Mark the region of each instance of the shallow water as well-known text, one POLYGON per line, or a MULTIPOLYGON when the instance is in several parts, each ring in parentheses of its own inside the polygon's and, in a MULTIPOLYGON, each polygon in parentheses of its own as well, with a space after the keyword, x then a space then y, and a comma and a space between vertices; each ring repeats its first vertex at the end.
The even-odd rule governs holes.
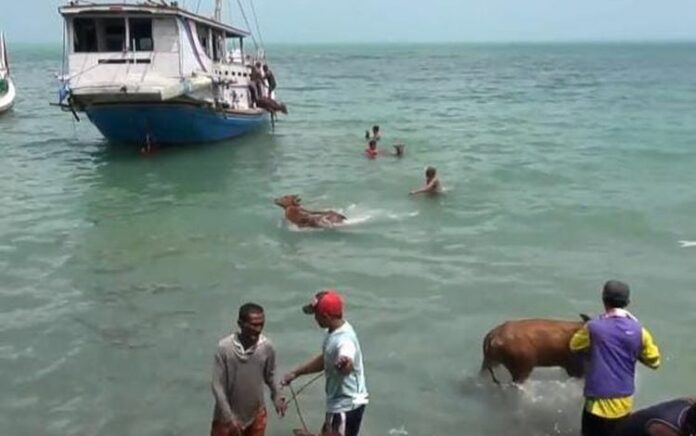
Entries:
MULTIPOLYGON (((19 97, 14 111, 0 118, 0 388, 0 426, 6 434, 65 435, 206 434, 212 410, 209 378, 216 341, 232 329, 238 305, 251 299, 267 307, 267 333, 278 348, 281 373, 319 349, 322 333, 298 309, 318 288, 335 286, 346 295, 348 316, 362 339, 372 400, 365 418, 363 435, 502 434, 578 434, 581 385, 552 370, 538 372, 524 390, 495 388, 477 377, 484 332, 504 319, 533 316, 575 319, 578 312, 599 312, 599 289, 606 278, 622 278, 634 288, 632 311, 652 330, 664 351, 663 369, 639 371, 638 405, 693 392, 696 346, 690 339, 696 321, 693 271, 696 249, 679 241, 695 241, 696 126, 693 109, 696 98, 696 45, 669 45, 497 45, 273 47, 269 51, 283 99, 291 111, 275 128, 237 141, 166 150, 144 158, 135 150, 107 146, 93 127, 47 105, 57 97, 53 75, 60 67, 59 50, 52 47, 10 47, 19 97), (284 224, 272 198, 289 193, 301 194, 307 208, 335 208, 348 214, 348 225, 326 231, 298 231, 284 224), (381 124, 384 144, 401 141, 407 144, 405 158, 364 159, 363 131, 375 122, 381 124), (424 166, 436 165, 447 193, 439 198, 409 197, 407 191, 421 184, 424 166)), ((304 393, 300 404, 315 428, 321 420, 322 392, 318 383, 304 393)), ((300 423, 292 410, 284 421, 271 419, 268 435, 285 435, 300 423)))

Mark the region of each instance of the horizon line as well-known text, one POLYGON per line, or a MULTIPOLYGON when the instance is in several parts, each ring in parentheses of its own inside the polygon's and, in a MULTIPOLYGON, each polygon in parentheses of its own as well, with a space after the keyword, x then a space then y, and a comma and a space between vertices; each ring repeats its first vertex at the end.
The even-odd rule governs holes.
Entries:
MULTIPOLYGON (((696 43, 696 37, 688 38, 648 38, 598 39, 592 38, 580 39, 531 39, 509 40, 419 40, 415 41, 407 40, 400 41, 386 40, 360 41, 343 40, 327 41, 268 41, 263 45, 286 46, 305 45, 309 46, 336 45, 429 45, 440 44, 444 45, 451 44, 465 45, 486 44, 490 45, 539 44, 685 44, 696 43)), ((8 41, 8 45, 61 45, 63 41, 43 41, 18 40, 14 41, 8 41)))

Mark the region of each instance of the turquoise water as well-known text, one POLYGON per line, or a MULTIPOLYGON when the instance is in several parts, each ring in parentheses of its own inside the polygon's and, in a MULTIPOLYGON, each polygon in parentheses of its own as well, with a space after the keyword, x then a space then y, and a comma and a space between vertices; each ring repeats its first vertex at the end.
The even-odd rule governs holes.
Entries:
MULTIPOLYGON (((634 292, 632 309, 655 334, 666 359, 660 371, 639 370, 637 403, 642 406, 668 397, 696 393, 693 374, 696 369, 694 267, 696 248, 682 247, 679 240, 696 240, 696 118, 696 45, 655 45, 277 46, 269 50, 283 99, 291 111, 275 128, 234 142, 165 150, 144 158, 136 150, 108 147, 93 127, 47 105, 56 98, 53 75, 61 66, 57 48, 10 47, 19 97, 14 111, 0 118, 0 386, 0 426, 7 435, 206 435, 213 408, 209 381, 216 341, 233 329, 237 307, 250 299, 267 307, 267 333, 277 346, 281 373, 318 351, 323 333, 298 309, 318 288, 335 286, 347 296, 347 315, 362 338, 371 401, 362 435, 411 435, 578 434, 581 386, 554 370, 538 371, 523 391, 495 389, 477 377, 482 335, 501 320, 523 317, 577 318, 577 312, 599 312, 599 287, 609 277, 628 281, 634 292), (289 193, 301 194, 307 207, 342 209, 352 224, 332 231, 299 231, 284 225, 272 198, 289 193), (406 158, 367 160, 362 156, 364 130, 375 122, 383 128, 383 143, 406 142, 406 158), (437 166, 447 193, 438 199, 408 197, 408 190, 421 185, 425 165, 437 166)), ((307 419, 317 428, 322 414, 322 389, 317 383, 300 400, 307 419)), ((293 410, 284 420, 271 419, 268 435, 286 435, 300 424, 293 410)))

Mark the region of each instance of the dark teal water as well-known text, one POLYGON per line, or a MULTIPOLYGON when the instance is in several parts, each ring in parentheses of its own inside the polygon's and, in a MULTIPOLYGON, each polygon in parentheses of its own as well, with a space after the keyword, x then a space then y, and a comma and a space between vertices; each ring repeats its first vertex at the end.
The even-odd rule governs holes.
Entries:
MULTIPOLYGON (((664 352, 664 365, 658 372, 639 371, 637 403, 642 405, 694 391, 693 374, 696 369, 694 267, 696 248, 682 247, 681 241, 696 240, 696 119, 696 45, 593 45, 281 46, 269 48, 271 65, 279 79, 280 95, 291 111, 275 128, 237 141, 166 150, 144 158, 135 150, 107 146, 93 127, 47 105, 56 99, 54 75, 61 67, 58 48, 10 47, 19 99, 14 110, 0 118, 0 406, 0 433, 11 435, 205 435, 212 411, 209 377, 216 342, 233 328, 238 305, 252 299, 267 308, 267 332, 278 348, 281 373, 320 349, 321 333, 298 307, 320 287, 337 287, 347 296, 347 315, 362 338, 371 399, 363 435, 506 434, 578 434, 581 386, 553 370, 538 372, 523 391, 494 389, 477 378, 484 332, 504 319, 524 317, 576 318, 576 313, 600 311, 599 288, 609 278, 625 279, 634 289, 632 309, 653 332, 664 352), (288 193, 300 193, 309 208, 340 208, 351 218, 349 226, 331 231, 298 231, 284 225, 272 198, 288 193), (375 122, 382 126, 384 143, 406 142, 406 158, 363 159, 363 131, 375 122), (447 193, 439 199, 410 198, 407 191, 421 184, 425 165, 437 166, 447 193)), ((318 384, 308 390, 300 403, 314 428, 321 422, 322 391, 318 384)), ((285 435, 300 424, 292 411, 285 420, 271 419, 268 435, 285 435)))

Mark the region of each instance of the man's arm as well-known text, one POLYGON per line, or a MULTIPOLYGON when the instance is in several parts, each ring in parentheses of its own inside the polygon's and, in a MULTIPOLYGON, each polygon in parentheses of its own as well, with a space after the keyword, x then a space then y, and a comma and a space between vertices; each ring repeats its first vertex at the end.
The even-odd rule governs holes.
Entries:
POLYGON ((434 177, 426 186, 425 188, 424 188, 426 192, 433 192, 437 190, 439 185, 439 181, 438 177, 434 177))
POLYGON ((589 331, 586 326, 584 326, 574 334, 571 339, 569 345, 571 352, 580 352, 589 349, 590 345, 590 338, 589 331))
POLYGON ((350 374, 354 369, 354 362, 357 349, 354 343, 349 340, 347 340, 339 345, 338 352, 338 356, 337 360, 335 364, 339 372, 345 376, 350 374))
POLYGON ((293 380, 300 376, 304 375, 309 374, 320 372, 324 370, 324 363, 323 354, 318 354, 311 359, 288 373, 283 377, 281 384, 287 385, 293 380))
POLYGON ((410 194, 413 195, 417 194, 433 192, 436 191, 439 183, 439 178, 435 177, 422 188, 411 192, 410 194))
POLYGON ((265 362, 264 371, 264 380, 270 391, 271 398, 274 402, 278 396, 278 386, 276 382, 275 374, 276 370, 276 364, 275 351, 273 347, 269 345, 268 350, 268 356, 265 362))
POLYGON ((222 414, 223 420, 227 423, 236 422, 237 418, 233 413, 226 394, 227 378, 227 373, 224 358, 224 349, 219 348, 215 356, 212 381, 211 385, 213 394, 217 405, 222 414))
POLYGON ((646 431, 649 436, 680 436, 680 433, 677 432, 672 428, 662 423, 658 422, 652 422, 647 425, 646 431))
POLYGON ((420 189, 414 190, 409 193, 412 195, 420 194, 423 193, 428 192, 428 186, 430 185, 426 185, 426 186, 420 189))
POLYGON ((287 407, 284 396, 280 394, 278 385, 275 377, 276 371, 276 364, 275 351, 273 347, 269 344, 268 351, 269 354, 266 360, 264 370, 264 380, 270 391, 272 401, 279 416, 284 417, 287 407))
POLYGON ((658 346, 655 343, 651 334, 647 329, 643 328, 642 331, 642 349, 641 354, 639 359, 641 363, 653 369, 657 369, 660 365, 661 361, 661 358, 658 346))

